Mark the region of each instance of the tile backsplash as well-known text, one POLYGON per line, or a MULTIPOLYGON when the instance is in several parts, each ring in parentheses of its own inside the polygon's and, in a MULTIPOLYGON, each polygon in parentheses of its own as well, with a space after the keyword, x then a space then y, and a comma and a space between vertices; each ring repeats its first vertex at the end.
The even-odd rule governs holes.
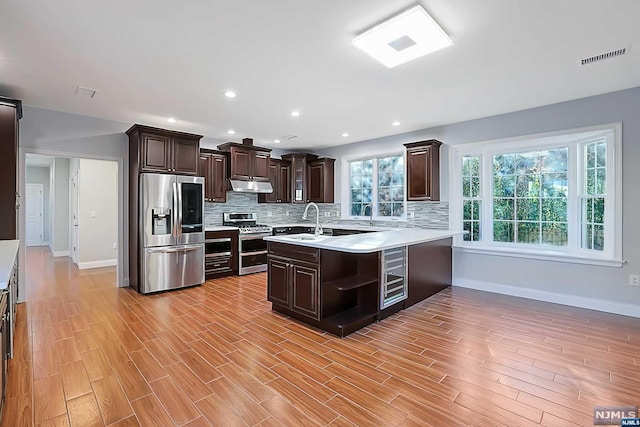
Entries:
MULTIPOLYGON (((227 203, 205 203, 205 227, 222 225, 222 213, 227 212, 256 212, 258 216, 258 223, 265 224, 279 224, 305 222, 301 217, 305 207, 304 204, 274 204, 257 203, 258 194, 227 192, 227 203)), ((449 229, 449 202, 407 202, 407 209, 408 213, 414 212, 414 218, 407 218, 406 222, 375 221, 376 226, 392 226, 397 225, 401 227, 438 229, 449 229)), ((337 215, 341 209, 341 205, 337 203, 331 204, 323 203, 318 205, 321 212, 321 223, 369 224, 368 221, 341 220, 337 215), (330 212, 329 218, 324 216, 324 212, 330 212)), ((315 210, 310 215, 310 220, 315 220, 315 210)))

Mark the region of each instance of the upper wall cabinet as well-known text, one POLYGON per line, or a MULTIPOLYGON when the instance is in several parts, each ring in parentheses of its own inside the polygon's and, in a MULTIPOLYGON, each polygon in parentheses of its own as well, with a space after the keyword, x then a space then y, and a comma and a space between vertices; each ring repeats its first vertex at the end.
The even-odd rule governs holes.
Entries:
POLYGON ((407 157, 407 201, 440 201, 440 177, 439 164, 440 160, 439 151, 442 143, 434 139, 430 140, 405 144, 407 157))
POLYGON ((291 163, 291 203, 308 203, 308 163, 318 158, 317 156, 303 153, 292 153, 283 155, 282 159, 291 163))
POLYGON ((283 155, 282 159, 291 162, 291 189, 292 195, 291 199, 292 203, 306 203, 310 202, 323 203, 334 203, 334 167, 335 159, 325 158, 320 158, 316 155, 303 153, 292 153, 283 155))
POLYGON ((258 197, 258 202, 263 203, 291 203, 291 162, 283 160, 271 159, 269 169, 269 179, 273 188, 273 193, 259 194, 258 197))
POLYGON ((235 180, 269 182, 270 149, 258 147, 254 147, 250 138, 244 138, 242 144, 230 142, 218 146, 218 149, 230 153, 230 157, 229 178, 235 180))
POLYGON ((130 162, 135 161, 139 172, 167 173, 189 175, 198 175, 199 153, 199 141, 203 136, 160 129, 136 124, 126 132, 129 137, 130 149, 130 162))
POLYGON ((21 101, 17 100, 0 97, 0 159, 2 159, 0 170, 0 207, 0 239, 17 239, 16 226, 17 210, 20 204, 19 195, 17 191, 17 163, 19 128, 19 121, 22 117, 22 110, 21 101))
POLYGON ((308 199, 310 202, 323 203, 334 203, 334 167, 335 159, 327 158, 320 158, 309 163, 308 170, 308 180, 309 184, 308 191, 308 199))
POLYGON ((226 180, 227 166, 227 154, 213 150, 200 149, 200 176, 204 177, 205 181, 205 201, 209 202, 220 203, 226 202, 226 198, 227 184, 226 180))

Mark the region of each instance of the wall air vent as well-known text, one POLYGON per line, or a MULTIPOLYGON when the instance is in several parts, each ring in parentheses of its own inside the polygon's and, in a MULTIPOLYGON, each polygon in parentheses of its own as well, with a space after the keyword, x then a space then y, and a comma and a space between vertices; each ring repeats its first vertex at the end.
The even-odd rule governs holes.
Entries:
POLYGON ((619 49, 600 54, 585 58, 580 60, 580 65, 587 65, 596 62, 608 59, 626 54, 629 49, 628 47, 619 49))

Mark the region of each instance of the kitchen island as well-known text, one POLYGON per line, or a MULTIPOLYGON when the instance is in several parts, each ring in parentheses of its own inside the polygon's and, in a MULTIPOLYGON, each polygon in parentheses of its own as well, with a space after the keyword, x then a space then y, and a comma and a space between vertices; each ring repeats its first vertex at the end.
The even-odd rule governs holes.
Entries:
POLYGON ((264 237, 268 244, 268 299, 272 304, 272 309, 339 336, 343 337, 373 322, 412 305, 451 285, 451 251, 452 237, 463 232, 448 230, 397 229, 359 234, 339 236, 305 234, 264 237))

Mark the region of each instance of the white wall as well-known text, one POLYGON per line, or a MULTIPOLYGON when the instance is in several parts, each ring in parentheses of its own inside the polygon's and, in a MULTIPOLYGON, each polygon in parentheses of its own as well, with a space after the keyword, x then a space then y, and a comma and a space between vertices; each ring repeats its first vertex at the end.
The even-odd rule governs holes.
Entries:
MULTIPOLYGON (((640 317, 640 287, 628 286, 628 275, 640 273, 640 223, 637 219, 640 206, 637 185, 640 180, 640 169, 637 165, 640 154, 640 88, 625 90, 557 104, 465 122, 323 150, 320 154, 338 159, 350 154, 401 148, 402 143, 435 138, 448 145, 453 145, 621 122, 623 131, 623 256, 627 263, 621 268, 524 259, 493 255, 483 255, 454 251, 454 285, 464 286, 573 305, 640 317)), ((441 156, 441 191, 443 200, 449 200, 449 184, 448 147, 443 144, 441 156)), ((336 167, 336 200, 339 200, 341 183, 340 168, 336 167)), ((452 228, 461 228, 461 224, 451 224, 452 228)), ((453 104, 442 108, 456 108, 453 104)))
POLYGON ((51 241, 50 236, 50 219, 51 215, 50 204, 50 167, 28 166, 26 172, 26 183, 37 184, 43 184, 43 244, 50 244, 51 241))
POLYGON ((53 201, 53 207, 52 250, 54 256, 65 256, 69 255, 69 218, 70 214, 69 205, 70 201, 69 196, 69 159, 63 158, 55 158, 52 169, 53 173, 53 189, 52 193, 53 201))
POLYGON ((117 162, 96 160, 79 159, 79 170, 78 226, 79 234, 79 269, 92 268, 117 264, 117 248, 112 247, 118 240, 118 212, 117 208, 118 194, 117 188, 118 166, 117 162))

